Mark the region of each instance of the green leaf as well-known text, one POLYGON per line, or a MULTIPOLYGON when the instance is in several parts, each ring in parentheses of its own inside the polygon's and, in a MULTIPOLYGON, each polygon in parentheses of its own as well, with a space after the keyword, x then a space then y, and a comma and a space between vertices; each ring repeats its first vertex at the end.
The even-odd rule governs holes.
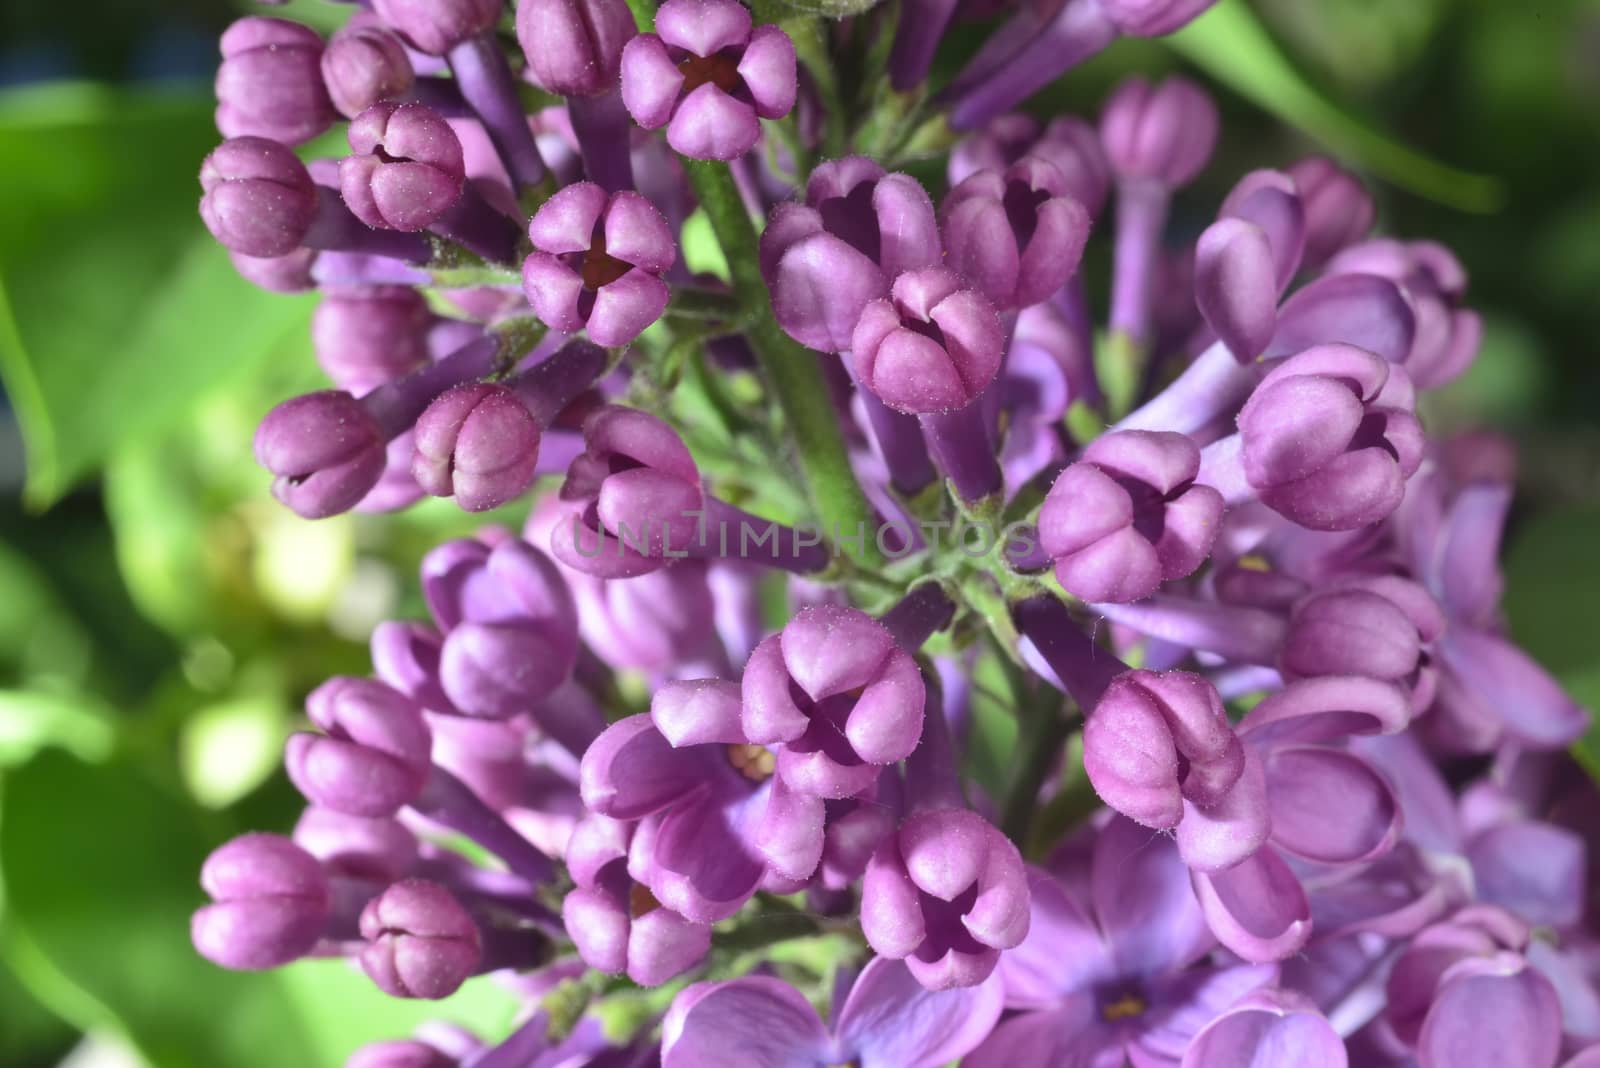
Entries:
POLYGON ((46 747, 57 746, 87 761, 103 761, 111 754, 115 739, 110 710, 86 695, 68 695, 34 691, 0 691, 0 768, 25 764, 46 747))
POLYGON ((1477 212, 1494 211, 1503 199, 1503 188, 1497 178, 1465 172, 1434 160, 1403 145, 1330 101, 1308 82, 1274 40, 1245 0, 1219 0, 1211 10, 1165 41, 1208 74, 1272 114, 1318 140, 1335 153, 1355 159, 1378 176, 1419 195, 1462 210, 1477 212))
POLYGON ((209 101, 199 96, 122 92, 76 83, 0 93, 0 172, 7 175, 7 195, 0 199, 0 375, 14 401, 28 451, 27 501, 36 508, 52 503, 129 437, 164 426, 203 393, 258 362, 290 331, 304 328, 309 302, 261 292, 236 276, 225 252, 206 234, 195 213, 198 162, 217 141, 209 101))

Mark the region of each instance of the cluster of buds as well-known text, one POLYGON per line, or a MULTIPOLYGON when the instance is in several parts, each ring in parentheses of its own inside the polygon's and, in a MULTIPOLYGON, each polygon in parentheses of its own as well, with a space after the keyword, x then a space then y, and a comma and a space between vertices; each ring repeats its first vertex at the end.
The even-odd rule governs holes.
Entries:
POLYGON ((447 496, 471 513, 525 503, 525 525, 438 546, 421 568, 429 621, 392 620, 372 634, 372 678, 334 678, 311 694, 284 763, 309 805, 291 835, 249 834, 218 848, 204 867, 194 946, 220 966, 251 969, 344 955, 394 997, 441 999, 480 973, 515 970, 531 1003, 587 970, 678 990, 622 1037, 570 1019, 572 990, 603 999, 627 984, 589 979, 492 1040, 441 1027, 356 1052, 355 1068, 558 1064, 729 1068, 779 1064, 914 1068, 1120 1064, 1182 1068, 1600 1064, 1595 934, 1586 882, 1596 794, 1561 755, 1589 718, 1504 632, 1496 561, 1514 464, 1497 440, 1429 438, 1417 400, 1470 366, 1481 334, 1460 263, 1436 243, 1373 237, 1374 204, 1359 178, 1322 156, 1246 175, 1199 226, 1169 226, 1174 194, 1209 166, 1220 122, 1207 92, 1181 77, 1121 84, 1096 119, 1037 121, 1009 109, 1118 37, 1164 35, 1203 13, 1209 0, 1059 0, 1010 13, 949 85, 926 85, 954 0, 845 11, 849 24, 761 21, 736 0, 517 0, 512 43, 501 0, 371 0, 328 39, 282 18, 243 18, 223 37, 217 122, 226 139, 203 163, 201 216, 247 278, 273 290, 322 290, 313 341, 334 388, 285 400, 264 417, 255 446, 279 500, 308 519, 447 496), (1093 231, 1106 231, 1111 265, 1103 332, 1079 267, 1093 231), (710 222, 723 269, 694 276, 680 250, 690 218, 710 222), (1002 775, 979 775, 997 714, 1020 738, 1002 775), (350 155, 303 162, 295 147, 344 122, 350 155), (939 190, 912 176, 912 147, 949 156, 939 190), (810 941, 749 974, 753 947, 810 941), (867 72, 852 113, 843 63, 867 72), (977 677, 1010 679, 1000 700, 977 677))

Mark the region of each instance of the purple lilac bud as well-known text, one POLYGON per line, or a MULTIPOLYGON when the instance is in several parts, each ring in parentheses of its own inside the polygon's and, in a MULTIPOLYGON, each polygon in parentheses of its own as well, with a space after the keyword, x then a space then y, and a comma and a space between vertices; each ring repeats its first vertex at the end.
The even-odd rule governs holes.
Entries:
POLYGON ((373 818, 389 817, 420 794, 429 774, 432 738, 419 708, 402 694, 375 680, 335 677, 316 689, 307 699, 307 714, 324 733, 294 733, 286 744, 285 763, 292 782, 315 804, 349 815, 373 818))
POLYGON ((260 137, 241 137, 226 141, 206 157, 199 174, 203 194, 199 212, 214 238, 234 252, 257 258, 285 257, 297 251, 316 219, 318 207, 317 191, 306 168, 289 148, 275 141, 260 137))
POLYGON ((1200 451, 1186 435, 1154 431, 1120 431, 1097 438, 1085 451, 1081 460, 1062 472, 1047 495, 1039 517, 1039 544, 1054 562, 1056 576, 1067 591, 1090 602, 1126 602, 1139 600, 1155 592, 1165 582, 1191 575, 1207 558, 1221 523, 1225 502, 1215 489, 1194 483, 1200 467, 1200 451))
POLYGON ((200 882, 214 902, 197 910, 191 921, 191 937, 197 951, 216 964, 235 970, 260 970, 284 965, 309 953, 321 936, 331 913, 329 884, 315 858, 282 836, 254 832, 234 839, 212 852, 201 869, 200 882))
POLYGON ((758 745, 778 745, 777 772, 794 789, 820 797, 845 798, 871 787, 884 765, 894 764, 909 755, 921 737, 926 691, 918 668, 883 624, 855 608, 814 605, 798 612, 780 632, 758 644, 744 672, 742 721, 746 735, 758 745))
POLYGON ((1201 236, 1196 246, 1194 290, 1196 304, 1209 326, 1242 364, 1254 361, 1271 340, 1276 325, 1278 294, 1271 241, 1263 228, 1239 218, 1225 218, 1211 225, 1201 236))
POLYGON ((1007 114, 999 117, 961 141, 951 153, 948 176, 953 187, 982 170, 1005 171, 1026 157, 1036 157, 1051 163, 1060 173, 1066 184, 1066 193, 1096 219, 1103 208, 1110 189, 1110 170, 1097 130, 1087 122, 1072 116, 1058 117, 1042 128, 1036 119, 1023 114, 1007 114))
POLYGON ((632 13, 624 0, 518 0, 516 19, 517 38, 527 59, 529 79, 546 91, 565 96, 592 96, 618 87, 624 47, 638 32, 632 13))
POLYGON ((403 286, 372 286, 329 290, 317 309, 312 319, 312 337, 318 363, 338 387, 359 395, 428 363, 427 332, 434 318, 418 290, 403 286))
POLYGON ((1280 660, 1286 677, 1308 677, 1324 675, 1364 675, 1409 687, 1419 712, 1431 705, 1435 690, 1434 668, 1424 663, 1424 649, 1443 634, 1446 619, 1439 605, 1422 586, 1397 576, 1345 579, 1320 588, 1294 606, 1280 660))
POLYGON ((321 37, 309 27, 283 19, 253 16, 236 20, 220 38, 222 61, 215 79, 217 129, 226 137, 263 137, 289 145, 304 143, 326 130, 337 118, 318 70, 324 48, 321 37))
POLYGON ((1138 179, 1156 182, 1170 190, 1189 184, 1208 163, 1217 140, 1219 120, 1215 105, 1204 91, 1188 79, 1173 76, 1156 86, 1139 77, 1126 79, 1109 98, 1102 111, 1100 133, 1111 168, 1121 180, 1138 179))
POLYGON ((857 155, 820 164, 808 178, 804 204, 780 204, 760 237, 760 267, 771 292, 775 317, 786 332, 807 347, 830 353, 847 350, 864 306, 888 292, 890 280, 903 272, 942 264, 943 252, 933 203, 918 181, 904 174, 887 175, 875 161, 857 155))
POLYGON ((850 357, 857 380, 890 407, 906 413, 927 414, 964 409, 996 378, 1004 348, 1004 332, 993 305, 977 291, 964 287, 961 278, 946 268, 928 268, 906 272, 895 278, 888 297, 867 303, 853 332, 850 357))
POLYGON ((415 84, 416 76, 403 44, 397 36, 381 26, 354 21, 332 34, 321 57, 321 75, 333 104, 346 118, 354 119, 373 105, 405 96, 415 84))
POLYGON ((360 933, 367 943, 360 954, 361 967, 384 992, 396 997, 437 1000, 448 996, 477 971, 483 956, 481 935, 475 922, 451 893, 436 883, 413 879, 397 883, 367 903, 360 917, 360 933))
POLYGON ((751 150, 761 137, 758 118, 779 119, 793 109, 797 92, 796 56, 790 37, 774 25, 755 27, 749 10, 734 0, 667 0, 656 12, 656 33, 641 34, 628 42, 621 56, 621 89, 626 108, 643 129, 667 128, 667 141, 676 152, 693 159, 733 160, 751 150))
POLYGON ((429 55, 442 56, 462 42, 494 30, 500 19, 503 9, 503 0, 373 0, 373 8, 378 16, 418 50, 429 55))
POLYGON ((869 864, 862 882, 861 926, 869 945, 883 958, 903 959, 917 981, 932 991, 979 984, 993 972, 1003 950, 1018 946, 1029 930, 1027 874, 1015 844, 976 813, 951 808, 913 814, 879 847, 869 864))
POLYGON ((531 219, 528 232, 535 249, 523 262, 523 289, 536 314, 554 329, 566 332, 585 330, 596 344, 612 348, 629 344, 664 312, 670 293, 661 276, 676 260, 676 246, 665 218, 644 196, 630 190, 610 194, 591 181, 565 187, 548 200, 531 219))
POLYGON ((460 385, 438 397, 418 420, 415 430, 413 476, 424 491, 435 496, 453 496, 464 511, 487 511, 517 497, 531 485, 537 469, 541 431, 527 407, 512 390, 495 383, 481 382, 460 385))
POLYGON ((388 884, 402 877, 418 862, 419 844, 413 832, 394 819, 358 817, 313 805, 306 808, 295 825, 293 841, 317 859, 330 874, 388 884))
POLYGON ((1286 171, 1294 182, 1305 213, 1306 235, 1303 265, 1311 269, 1319 268, 1337 252, 1361 240, 1371 231, 1375 217, 1375 204, 1360 179, 1326 156, 1310 156, 1290 166, 1286 171))
POLYGON ((941 208, 941 218, 949 265, 970 281, 1000 310, 1018 309, 1045 301, 1075 273, 1088 235, 1090 219, 1084 208, 1069 197, 1066 179, 1054 165, 1037 156, 1025 158, 1002 173, 991 170, 976 173, 952 189, 941 208))
POLYGON ((1240 220, 1258 228, 1265 237, 1271 253, 1271 263, 1276 282, 1276 292, 1281 294, 1293 280, 1303 258, 1307 227, 1305 207, 1292 177, 1284 172, 1263 169, 1249 172, 1238 181, 1225 199, 1218 213, 1219 220, 1240 220))
POLYGON ((439 220, 462 197, 466 175, 461 143, 446 121, 433 110, 419 105, 382 102, 364 111, 351 122, 347 136, 354 155, 339 161, 340 192, 351 211, 369 227, 410 232, 420 231, 439 220))
POLYGON ((1084 732, 1084 767, 1096 791, 1108 806, 1142 825, 1157 829, 1177 828, 1188 804, 1208 807, 1217 804, 1235 785, 1244 771, 1245 751, 1233 730, 1215 687, 1199 675, 1179 671, 1160 673, 1136 669, 1116 677, 1088 717, 1084 732))
POLYGON ((357 504, 382 476, 386 461, 386 436, 364 406, 346 391, 322 391, 290 399, 272 410, 263 421, 254 440, 256 461, 277 477, 273 486, 273 495, 303 517, 318 518, 346 511, 357 504))

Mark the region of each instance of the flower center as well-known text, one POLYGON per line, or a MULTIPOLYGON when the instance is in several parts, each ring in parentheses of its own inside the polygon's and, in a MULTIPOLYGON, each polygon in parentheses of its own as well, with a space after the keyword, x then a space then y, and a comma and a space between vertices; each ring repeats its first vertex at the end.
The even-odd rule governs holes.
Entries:
POLYGON ((678 64, 678 69, 685 79, 681 94, 685 96, 707 83, 713 84, 725 93, 733 93, 740 85, 742 80, 737 69, 737 62, 732 58, 719 54, 705 57, 691 55, 678 64))
POLYGON ((737 744, 726 747, 729 763, 746 778, 754 782, 764 782, 773 775, 775 768, 775 753, 763 746, 752 744, 737 744))
POLYGON ((1148 1006, 1141 998, 1132 994, 1126 994, 1115 1000, 1104 1003, 1101 1007, 1101 1014, 1103 1019, 1108 1022, 1114 1022, 1139 1016, 1145 1012, 1148 1006))
POLYGON ((659 902, 648 888, 644 884, 635 883, 632 887, 629 894, 629 903, 630 915, 635 919, 661 907, 659 902))
POLYGON ((581 269, 582 282, 588 290, 596 290, 619 279, 632 269, 630 264, 611 256, 607 253, 603 234, 596 232, 590 248, 584 257, 581 269))

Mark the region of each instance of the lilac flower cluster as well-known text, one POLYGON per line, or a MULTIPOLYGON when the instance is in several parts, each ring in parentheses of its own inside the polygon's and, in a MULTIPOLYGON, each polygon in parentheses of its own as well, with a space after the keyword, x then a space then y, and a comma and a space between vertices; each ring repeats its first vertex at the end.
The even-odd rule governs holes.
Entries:
POLYGON ((1176 244, 1172 197, 1208 166, 1220 125, 1209 95, 1185 78, 1125 81, 1097 118, 1038 121, 1009 109, 1118 37, 1171 33, 1205 11, 1208 0, 1060 0, 1011 12, 950 83, 927 84, 954 0, 909 0, 835 23, 729 0, 519 0, 511 23, 499 0, 371 0, 329 38, 281 18, 245 17, 222 37, 217 147, 201 168, 201 216, 247 278, 276 291, 321 290, 314 348, 334 388, 284 401, 264 417, 254 447, 280 501, 304 517, 404 508, 431 494, 478 513, 537 495, 520 534, 501 525, 433 549, 421 566, 428 621, 388 621, 371 635, 371 678, 335 677, 310 694, 284 764, 308 806, 290 835, 245 834, 210 856, 191 935, 200 953, 229 969, 343 956, 394 997, 437 999, 488 973, 528 1000, 526 1022, 498 1043, 439 1026, 355 1053, 351 1066, 1000 1066, 1586 1066, 1600 1063, 1600 980, 1588 882, 1596 791, 1561 754, 1589 718, 1504 632, 1496 561, 1515 461, 1494 438, 1430 439, 1417 400, 1467 369, 1481 336, 1461 265, 1438 244, 1371 236, 1375 206, 1356 176, 1322 156, 1242 176, 1195 240, 1176 244), (1111 264, 1104 330, 1080 265, 1092 232, 1105 232, 1111 264), (691 219, 710 224, 722 269, 694 275, 680 246, 691 219), (975 555, 923 536, 964 526, 1025 531, 975 555), (978 774, 997 717, 1018 735, 998 774, 978 774), (304 162, 295 150, 338 123, 350 154, 304 162), (629 1005, 627 1035, 575 1010, 615 999, 629 1005), (906 169, 947 156, 941 197, 906 169), (845 101, 844 61, 864 63, 859 110, 845 101))

